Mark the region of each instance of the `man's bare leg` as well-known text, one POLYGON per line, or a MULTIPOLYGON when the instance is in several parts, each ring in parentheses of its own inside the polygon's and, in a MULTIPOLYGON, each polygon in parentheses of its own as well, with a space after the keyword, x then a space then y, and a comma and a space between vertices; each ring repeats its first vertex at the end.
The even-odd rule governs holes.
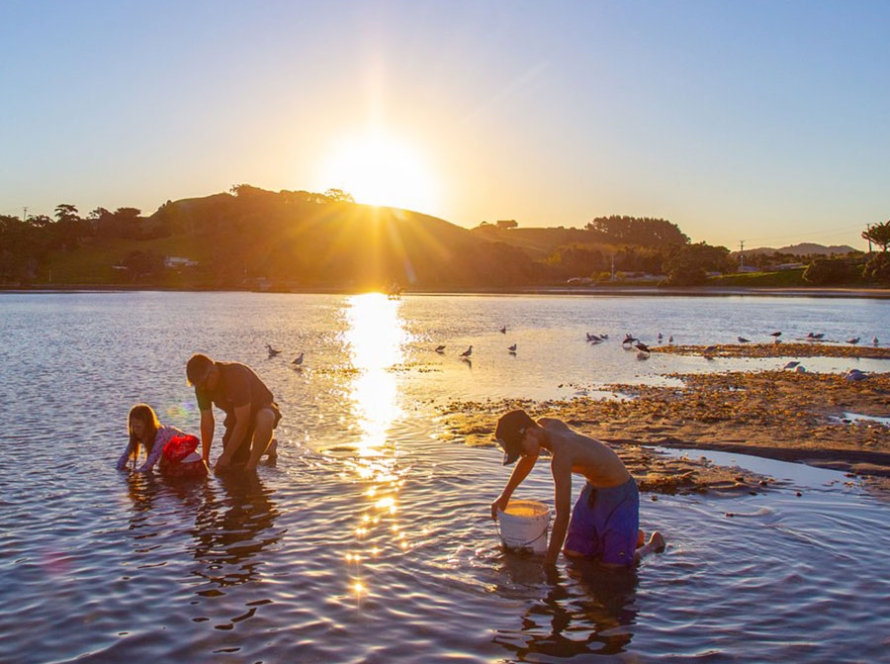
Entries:
POLYGON ((274 420, 275 417, 272 409, 267 408, 258 411, 255 417, 255 424, 250 457, 245 469, 251 471, 256 469, 260 459, 270 445, 272 439, 274 420))

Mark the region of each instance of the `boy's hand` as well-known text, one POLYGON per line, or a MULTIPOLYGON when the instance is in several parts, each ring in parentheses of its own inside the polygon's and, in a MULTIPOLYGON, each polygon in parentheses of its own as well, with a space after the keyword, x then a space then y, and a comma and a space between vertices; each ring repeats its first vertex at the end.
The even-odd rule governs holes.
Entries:
POLYGON ((498 512, 506 511, 505 510, 509 501, 510 500, 500 497, 491 504, 491 515, 492 519, 497 520, 498 516, 498 512))

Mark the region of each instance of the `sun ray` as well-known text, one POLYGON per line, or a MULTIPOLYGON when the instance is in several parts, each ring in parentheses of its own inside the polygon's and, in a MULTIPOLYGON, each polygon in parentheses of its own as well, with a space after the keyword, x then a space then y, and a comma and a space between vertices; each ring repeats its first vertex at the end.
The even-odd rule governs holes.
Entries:
POLYGON ((436 184, 420 151, 417 146, 403 139, 378 131, 371 131, 361 135, 345 136, 335 142, 322 169, 322 180, 327 188, 337 188, 352 195, 356 202, 377 206, 385 206, 429 213, 436 207, 436 184))

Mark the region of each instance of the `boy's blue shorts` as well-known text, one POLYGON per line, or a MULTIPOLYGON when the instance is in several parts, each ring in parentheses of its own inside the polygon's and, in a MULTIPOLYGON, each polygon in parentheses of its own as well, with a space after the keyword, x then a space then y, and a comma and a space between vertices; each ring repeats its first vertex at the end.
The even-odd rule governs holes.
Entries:
POLYGON ((639 493, 634 479, 630 478, 625 484, 606 489, 596 489, 587 482, 574 507, 563 549, 599 559, 605 564, 633 566, 639 525, 639 493))

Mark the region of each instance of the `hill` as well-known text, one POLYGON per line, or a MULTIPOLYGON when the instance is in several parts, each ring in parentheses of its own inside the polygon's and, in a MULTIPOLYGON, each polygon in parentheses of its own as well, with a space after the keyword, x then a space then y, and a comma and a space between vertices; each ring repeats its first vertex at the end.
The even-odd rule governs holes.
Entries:
POLYGON ((823 256, 844 255, 852 253, 859 253, 859 251, 847 245, 835 245, 829 246, 813 243, 801 243, 787 246, 776 249, 768 247, 749 249, 742 252, 732 252, 736 256, 740 254, 749 255, 769 255, 777 253, 798 256, 823 256))
POLYGON ((222 194, 167 203, 146 221, 148 228, 163 230, 190 243, 194 255, 186 256, 204 266, 202 281, 215 287, 234 286, 252 280, 280 288, 348 285, 358 288, 381 288, 396 282, 403 287, 443 288, 468 286, 483 283, 496 287, 527 283, 534 278, 535 265, 523 251, 500 242, 489 241, 442 219, 404 210, 363 205, 307 192, 270 192, 243 186, 236 195, 222 194))

